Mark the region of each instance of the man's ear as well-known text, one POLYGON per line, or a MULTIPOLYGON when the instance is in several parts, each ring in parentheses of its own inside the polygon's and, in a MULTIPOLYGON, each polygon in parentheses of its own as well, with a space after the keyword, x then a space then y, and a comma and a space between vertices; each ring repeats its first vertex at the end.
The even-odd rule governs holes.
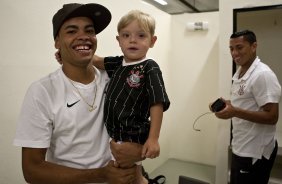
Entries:
POLYGON ((257 46, 257 42, 254 42, 251 46, 251 47, 254 53, 255 51, 256 53, 257 46))
POLYGON ((58 37, 58 35, 55 40, 55 41, 54 45, 56 49, 60 49, 60 43, 58 37))

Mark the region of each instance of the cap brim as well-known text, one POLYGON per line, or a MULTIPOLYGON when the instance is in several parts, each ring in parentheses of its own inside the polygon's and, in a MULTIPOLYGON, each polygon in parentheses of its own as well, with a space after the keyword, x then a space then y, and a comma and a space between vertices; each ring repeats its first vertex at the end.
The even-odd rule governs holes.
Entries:
POLYGON ((97 34, 104 30, 109 24, 111 20, 111 14, 109 10, 103 6, 98 4, 91 3, 89 4, 85 4, 79 7, 74 10, 67 16, 65 20, 74 17, 89 17, 93 22, 96 35, 97 34))

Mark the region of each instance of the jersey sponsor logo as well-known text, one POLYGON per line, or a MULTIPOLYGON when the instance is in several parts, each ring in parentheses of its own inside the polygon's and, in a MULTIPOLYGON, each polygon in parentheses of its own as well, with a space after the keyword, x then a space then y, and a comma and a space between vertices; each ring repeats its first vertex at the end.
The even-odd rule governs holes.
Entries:
POLYGON ((70 104, 68 103, 67 102, 67 107, 70 108, 71 107, 80 101, 81 100, 79 100, 75 102, 70 104))

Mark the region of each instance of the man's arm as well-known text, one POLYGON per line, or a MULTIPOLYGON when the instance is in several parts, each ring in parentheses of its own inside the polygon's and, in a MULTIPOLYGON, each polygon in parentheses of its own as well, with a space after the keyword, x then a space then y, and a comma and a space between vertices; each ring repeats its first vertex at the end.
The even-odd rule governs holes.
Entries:
POLYGON ((101 56, 94 55, 92 59, 92 62, 94 66, 100 69, 105 70, 104 61, 104 57, 99 57, 101 56))
POLYGON ((228 119, 234 117, 247 120, 252 122, 262 124, 266 124, 273 125, 277 123, 279 115, 279 104, 277 103, 268 103, 263 106, 261 111, 252 111, 246 110, 232 106, 230 102, 231 101, 226 101, 226 107, 221 111, 215 113, 215 115, 219 118, 224 119, 228 119))
POLYGON ((261 124, 266 124, 273 125, 277 123, 279 115, 279 104, 277 103, 269 103, 263 106, 262 107, 262 111, 248 111, 241 109, 239 109, 235 108, 235 112, 234 116, 238 118, 244 119, 249 121, 261 124))
POLYGON ((135 168, 125 169, 118 168, 114 167, 113 161, 109 162, 107 166, 101 168, 93 169, 77 169, 59 165, 45 161, 45 157, 47 149, 37 148, 22 148, 22 164, 23 172, 25 179, 28 183, 35 184, 71 184, 96 183, 107 182, 110 184, 127 184, 132 182, 135 178, 135 168))
POLYGON ((133 166, 136 162, 144 160, 145 159, 141 157, 142 151, 142 147, 144 147, 140 144, 132 142, 124 142, 121 144, 116 143, 113 139, 110 143, 112 153, 118 164, 121 168, 129 168, 133 166))

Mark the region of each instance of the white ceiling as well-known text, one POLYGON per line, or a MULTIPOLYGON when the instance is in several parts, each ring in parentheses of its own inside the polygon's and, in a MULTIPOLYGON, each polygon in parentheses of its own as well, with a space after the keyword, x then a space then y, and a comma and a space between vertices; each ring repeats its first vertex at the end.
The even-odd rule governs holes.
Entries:
POLYGON ((161 10, 166 12, 170 14, 192 13, 209 12, 214 11, 218 11, 219 9, 219 0, 164 0, 169 4, 165 5, 162 5, 158 3, 153 0, 142 0, 148 3, 153 5, 161 10))

